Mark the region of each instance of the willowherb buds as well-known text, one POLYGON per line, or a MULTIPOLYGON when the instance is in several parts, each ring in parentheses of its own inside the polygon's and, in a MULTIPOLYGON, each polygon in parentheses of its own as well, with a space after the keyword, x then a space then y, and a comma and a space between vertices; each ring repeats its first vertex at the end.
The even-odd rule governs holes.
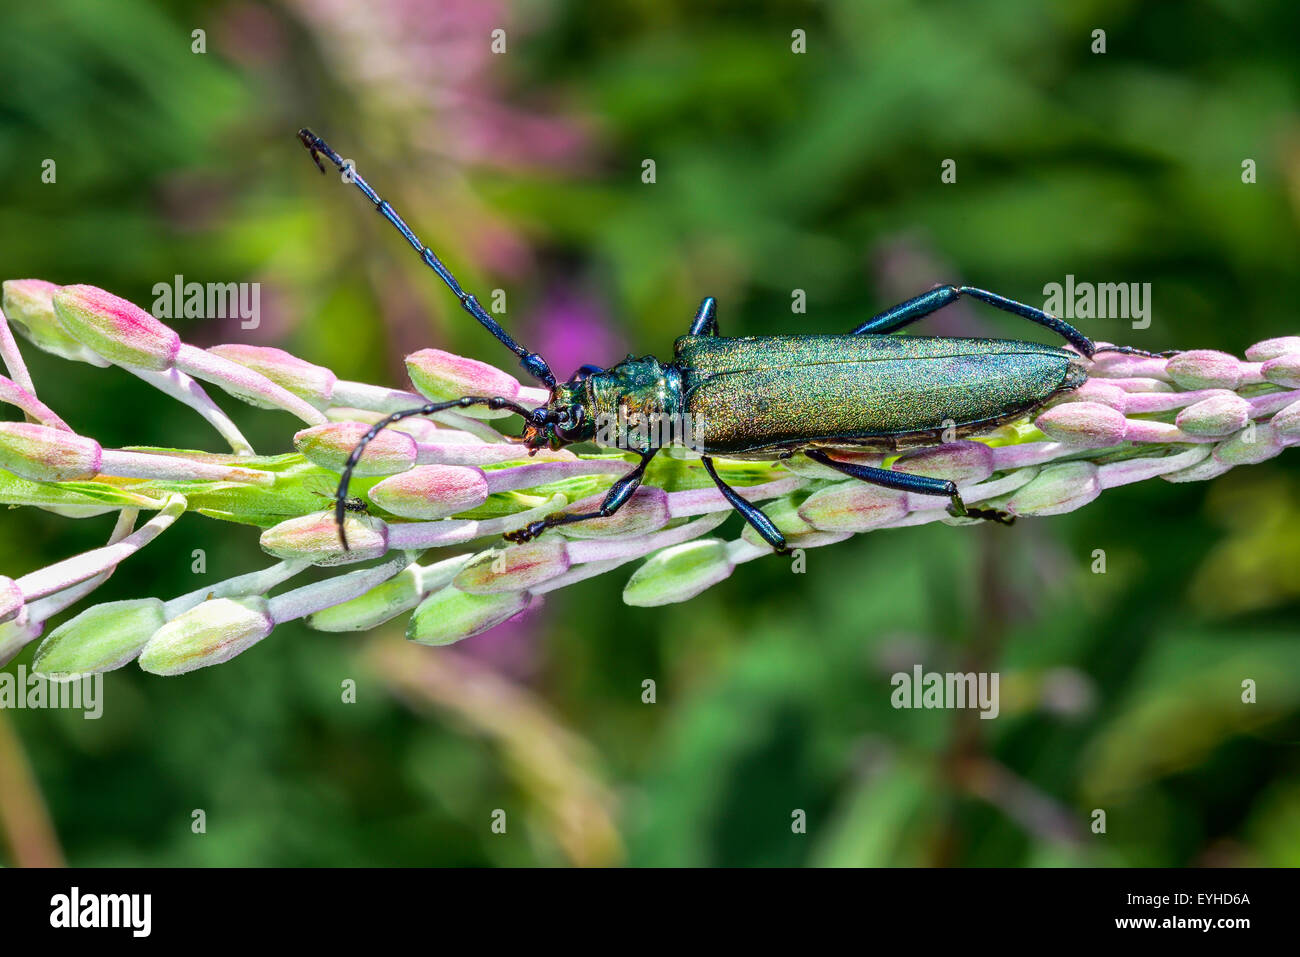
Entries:
POLYGON ((24 606, 25 600, 21 589, 13 579, 5 576, 0 576, 0 625, 15 619, 24 606))
MULTIPOLYGON (((328 409, 337 379, 330 369, 304 361, 281 349, 247 344, 223 344, 211 347, 207 351, 257 372, 276 384, 321 410, 328 409)), ((263 403, 255 403, 268 407, 273 407, 263 403)))
POLYGON ((110 363, 89 349, 65 330, 56 315, 52 296, 61 287, 37 278, 22 280, 7 280, 3 282, 3 313, 26 339, 43 351, 71 360, 84 362, 106 368, 110 363))
POLYGON ((3 421, 0 425, 0 466, 31 480, 41 482, 59 482, 90 478, 98 472, 102 461, 102 449, 94 440, 64 430, 35 424, 3 421))
POLYGON ((114 362, 147 370, 165 370, 173 364, 181 344, 178 334, 135 304, 96 287, 85 285, 63 286, 53 297, 54 308, 63 328, 74 338, 99 355, 114 362))
POLYGON ((1169 377, 1180 387, 1187 390, 1213 388, 1236 389, 1241 380, 1240 362, 1233 355, 1213 350, 1190 350, 1171 357, 1166 366, 1169 377))
POLYGON ((449 585, 431 594, 417 607, 408 624, 407 639, 427 645, 446 645, 483 633, 528 608, 531 598, 526 592, 510 592, 494 594, 469 594, 449 585))
POLYGON ((328 566, 363 561, 382 556, 388 550, 388 529, 383 521, 372 516, 346 512, 344 525, 349 549, 344 551, 334 513, 330 511, 313 513, 284 521, 264 531, 260 538, 260 546, 271 555, 286 560, 307 560, 316 565, 328 566))
POLYGON ((46 675, 94 673, 117 669, 134 660, 148 641, 165 624, 164 603, 155 597, 106 603, 92 607, 61 625, 46 637, 36 651, 33 662, 34 671, 46 675))
POLYGON ((1184 408, 1178 413, 1175 422, 1178 428, 1191 435, 1206 436, 1226 436, 1243 428, 1249 418, 1249 402, 1234 392, 1226 391, 1220 394, 1211 396, 1184 408))
POLYGON ((1004 507, 1012 515, 1054 515, 1072 511, 1094 500, 1102 491, 1098 475, 1098 466, 1089 462, 1067 462, 1044 467, 1031 481, 1013 493, 1004 507))
POLYGON ((141 668, 156 675, 173 676, 229 660, 270 634, 276 624, 266 610, 266 601, 258 596, 238 599, 218 598, 203 602, 166 623, 148 640, 138 658, 141 668))
MULTIPOLYGON (((634 537, 662 528, 670 521, 667 494, 661 489, 643 485, 618 511, 611 515, 561 526, 556 530, 567 537, 578 539, 613 537, 634 537)), ((602 493, 575 502, 560 510, 564 514, 588 513, 599 509, 606 493, 602 493)))
POLYGON ((411 519, 430 520, 444 518, 481 505, 489 495, 488 482, 482 470, 468 466, 440 465, 422 465, 383 480, 370 488, 368 496, 371 501, 388 512, 411 519))
POLYGON ((493 594, 526 590, 569 571, 570 561, 563 541, 543 540, 485 552, 479 555, 464 567, 452 582, 460 591, 472 594, 493 594))
MULTIPOLYGON (((359 441, 371 427, 363 423, 351 422, 332 422, 302 430, 294 435, 294 445, 301 454, 314 464, 336 471, 342 471, 347 460, 359 441)), ((409 434, 393 429, 387 429, 380 432, 366 447, 354 471, 357 476, 389 475, 407 470, 417 464, 418 446, 409 434)))
POLYGON ((994 456, 991 448, 983 443, 966 440, 960 440, 933 447, 907 452, 894 461, 891 468, 896 471, 949 480, 960 486, 977 483, 991 476, 994 470, 994 456))
POLYGON ((725 542, 715 539, 705 539, 680 544, 658 551, 634 573, 625 587, 623 597, 626 604, 643 607, 653 607, 687 600, 730 576, 734 568, 725 542))
POLYGON ((1039 416, 1035 422, 1036 426, 1052 440, 1085 448, 1103 448, 1122 442, 1128 426, 1124 414, 1106 404, 1086 401, 1074 401, 1056 405, 1039 416))
POLYGON ((1289 388, 1300 388, 1300 353, 1287 353, 1265 361, 1262 366, 1261 373, 1264 379, 1274 384, 1289 388))
MULTIPOLYGON (((441 350, 428 348, 406 356, 406 366, 412 383, 418 392, 433 402, 454 400, 463 396, 498 396, 511 400, 518 397, 521 387, 517 379, 489 364, 458 356, 441 350)), ((511 414, 508 410, 494 410, 478 406, 463 410, 464 414, 485 419, 505 417, 511 414)))
POLYGON ((907 497, 905 493, 856 481, 847 481, 832 485, 813 493, 798 509, 798 516, 818 530, 862 532, 888 525, 902 518, 908 511, 907 497))

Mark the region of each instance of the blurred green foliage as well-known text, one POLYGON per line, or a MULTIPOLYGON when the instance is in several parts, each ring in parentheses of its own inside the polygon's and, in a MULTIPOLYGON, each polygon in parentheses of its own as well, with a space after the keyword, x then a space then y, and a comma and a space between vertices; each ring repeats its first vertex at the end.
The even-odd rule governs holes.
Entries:
MULTIPOLYGON (((401 354, 431 344, 505 365, 505 358, 359 199, 316 174, 292 134, 310 124, 361 167, 474 290, 508 289, 508 324, 543 352, 567 349, 561 293, 597 313, 611 352, 578 359, 605 364, 623 347, 665 355, 705 293, 719 297, 723 334, 842 330, 934 281, 960 279, 1034 302, 1048 281, 1151 282, 1154 314, 1149 330, 1097 319, 1087 333, 1144 347, 1242 348, 1261 338, 1296 333, 1300 136, 1294 44, 1300 13, 1293 3, 989 2, 531 3, 379 2, 362 6, 389 34, 331 22, 332 5, 56 0, 11 7, 0 35, 0 274, 96 284, 149 306, 156 281, 262 281, 265 321, 258 331, 178 319, 187 341, 279 344, 348 378, 401 385, 401 354), (455 40, 427 55, 401 43, 403 15, 455 40), (528 146, 573 133, 582 147, 532 164, 528 146), (540 123, 515 141, 499 107, 540 123), (485 54, 494 25, 508 29, 509 53, 485 54), (791 314, 793 288, 807 290, 808 314, 791 314), (957 183, 939 182, 945 158, 957 160, 957 183), (1255 160, 1259 182, 1242 184, 1242 160, 1255 160), (790 52, 794 29, 807 31, 807 53, 790 52), (57 162, 57 182, 41 182, 43 159, 57 162), (642 160, 656 161, 656 183, 642 183, 642 160)), ((369 641, 287 627, 230 664, 167 681, 127 669, 108 676, 104 717, 12 712, 69 860, 77 864, 517 864, 624 860, 633 864, 1300 864, 1300 560, 1296 548, 1300 461, 1291 453, 1199 487, 1152 482, 1111 492, 1079 513, 1002 528, 884 530, 811 554, 801 576, 782 558, 754 563, 690 603, 654 610, 625 608, 607 576, 558 593, 538 612, 452 650, 419 649, 442 677, 498 672, 490 721, 465 698, 474 681, 434 681, 423 701, 359 650, 369 641), (892 709, 888 676, 919 661, 929 670, 996 670, 1002 675, 1002 716, 892 709), (569 787, 613 810, 622 851, 561 822, 569 787), (537 763, 556 743, 591 780, 549 780, 537 763), (1258 704, 1241 704, 1242 680, 1258 682, 1258 704), (356 704, 339 703, 347 678, 359 682, 356 704), (207 811, 207 834, 191 833, 193 809, 207 811), (489 829, 496 808, 512 822, 505 836, 489 829), (1106 834, 1091 833, 1095 808, 1106 811, 1106 834)), ((27 353, 41 395, 76 428, 108 444, 211 445, 217 440, 195 416, 125 375, 27 353)), ((264 565, 251 531, 188 516, 101 589, 101 601, 193 590, 192 549, 205 549, 207 581, 264 565)), ((0 567, 14 576, 104 542, 111 519, 73 521, 29 508, 4 515, 0 567)), ((959 308, 930 322, 933 330, 1033 336, 1007 317, 959 308)), ((284 451, 292 425, 283 415, 233 410, 260 452, 284 451)), ((399 625, 372 640, 401 642, 399 625)))

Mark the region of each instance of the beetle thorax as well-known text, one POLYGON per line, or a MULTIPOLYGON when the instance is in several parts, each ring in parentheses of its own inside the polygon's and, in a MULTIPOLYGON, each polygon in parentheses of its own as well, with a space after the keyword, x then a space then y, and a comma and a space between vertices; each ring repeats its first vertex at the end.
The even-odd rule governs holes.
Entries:
POLYGON ((675 366, 663 364, 650 355, 639 359, 629 356, 626 360, 603 372, 590 376, 584 383, 587 388, 590 418, 595 426, 597 442, 638 451, 647 451, 668 444, 664 437, 670 434, 684 407, 679 370, 675 366))

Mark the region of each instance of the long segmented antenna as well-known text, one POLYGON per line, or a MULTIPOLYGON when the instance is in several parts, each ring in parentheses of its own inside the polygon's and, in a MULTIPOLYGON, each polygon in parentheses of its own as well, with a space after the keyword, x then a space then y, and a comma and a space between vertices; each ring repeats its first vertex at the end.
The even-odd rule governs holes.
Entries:
POLYGON ((358 187, 381 215, 393 225, 419 254, 426 265, 430 267, 457 297, 464 309, 491 333, 494 337, 518 356, 524 369, 549 388, 555 387, 556 380, 548 365, 540 355, 529 351, 514 340, 483 308, 475 296, 466 292, 455 277, 431 249, 424 244, 387 201, 383 200, 369 184, 323 140, 304 127, 298 133, 298 137, 311 154, 313 160, 322 173, 327 172, 319 159, 322 155, 358 187))
POLYGON ((346 461, 335 497, 335 517, 344 551, 349 551, 344 521, 348 500, 347 490, 354 470, 368 444, 385 428, 405 418, 420 415, 428 415, 454 408, 466 408, 476 405, 485 405, 493 409, 506 409, 522 416, 529 421, 533 421, 537 410, 526 408, 502 397, 481 397, 467 396, 456 400, 427 404, 420 407, 395 412, 373 425, 359 440, 346 461))

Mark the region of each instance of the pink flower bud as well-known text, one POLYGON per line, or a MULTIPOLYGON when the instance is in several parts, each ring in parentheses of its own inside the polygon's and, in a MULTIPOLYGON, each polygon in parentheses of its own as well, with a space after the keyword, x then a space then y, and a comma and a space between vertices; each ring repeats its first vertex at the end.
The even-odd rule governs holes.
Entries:
POLYGON ((1264 340, 1247 348, 1245 354, 1246 358, 1252 362, 1263 362, 1290 353, 1300 353, 1300 336, 1287 336, 1264 340))
POLYGON ((24 595, 14 580, 5 576, 0 576, 0 625, 16 618, 24 606, 25 602, 24 595))
POLYGON ((259 596, 238 599, 218 598, 203 602, 166 623, 146 643, 139 657, 139 664, 144 671, 163 676, 174 676, 229 660, 263 639, 273 630, 275 622, 268 613, 266 600, 259 596))
POLYGON ((1247 400, 1233 392, 1226 391, 1197 402, 1180 411, 1175 420, 1177 427, 1189 434, 1203 436, 1221 436, 1231 434, 1244 427, 1249 417, 1250 406, 1247 400))
POLYGON ((962 440, 906 453, 893 462, 891 468, 895 471, 949 480, 959 485, 973 484, 984 480, 993 474, 993 451, 988 445, 974 441, 962 440))
POLYGON ((385 479, 373 486, 367 494, 370 500, 384 510, 407 518, 429 520, 441 519, 476 507, 486 501, 489 493, 488 483, 482 471, 474 467, 435 464, 419 466, 385 479))
POLYGON ((344 551, 333 511, 324 511, 289 519, 265 530, 259 539, 262 549, 275 557, 287 560, 307 560, 318 566, 328 566, 358 562, 380 557, 386 553, 388 545, 388 529, 386 523, 372 516, 346 512, 344 522, 349 550, 344 551))
POLYGON ((331 370, 305 361, 281 349, 277 348, 236 343, 218 345, 208 348, 209 352, 257 372, 289 392, 321 410, 328 408, 337 378, 331 370))
POLYGON ((1295 388, 1300 387, 1300 353, 1287 353, 1264 362, 1261 371, 1262 376, 1269 382, 1289 388, 1295 388))
POLYGON ((49 482, 70 481, 93 477, 99 470, 102 459, 102 448, 93 440, 64 430, 33 424, 3 421, 0 425, 0 466, 22 477, 35 481, 49 482))
MULTIPOLYGON (((622 508, 612 515, 562 526, 556 529, 568 538, 587 539, 609 537, 636 537, 664 527, 670 520, 668 496, 661 488, 643 485, 622 508)), ((601 493, 572 503, 559 511, 565 514, 589 512, 599 508, 606 493, 601 493)))
POLYGON ((906 493, 883 488, 854 480, 836 484, 819 490, 809 497, 798 510, 798 516, 818 530, 864 531, 888 525, 902 518, 908 510, 906 493))
POLYGON ((171 367, 182 343, 175 332, 133 303, 93 286, 85 285, 63 286, 53 297, 54 308, 63 328, 74 338, 99 355, 115 363, 149 370, 162 371, 171 367))
POLYGON ((37 278, 21 280, 7 280, 3 282, 3 312, 21 335, 42 350, 69 360, 86 362, 104 368, 111 364, 87 348, 65 331, 56 314, 53 303, 53 295, 61 287, 37 278))
POLYGON ((551 540, 532 542, 489 551, 477 556, 457 574, 452 584, 460 591, 471 594, 496 594, 525 590, 556 577, 569 570, 570 563, 564 542, 551 540))
MULTIPOLYGON (((294 435, 295 448, 314 464, 338 472, 342 471, 348 458, 359 442, 371 427, 364 423, 350 422, 333 422, 304 429, 294 435)), ((408 434, 392 429, 384 429, 368 444, 353 473, 360 476, 389 475, 405 471, 416 464, 419 451, 415 442, 408 434)))
POLYGON ((1171 357, 1166 367, 1169 375, 1180 388, 1188 390, 1211 388, 1236 389, 1241 380, 1241 364, 1233 355, 1213 350, 1190 350, 1171 357))
MULTIPOLYGON (((501 397, 512 400, 519 396, 521 385, 514 377, 489 364, 458 356, 441 350, 428 348, 407 356, 405 361, 410 379, 417 391, 433 402, 448 401, 467 396, 501 397)), ((483 419, 505 417, 511 414, 508 410, 493 410, 480 406, 461 410, 464 414, 483 419)))
POLYGON ((1283 441, 1292 442, 1300 438, 1300 395, 1296 395, 1296 400, 1275 414, 1270 421, 1271 424, 1278 435, 1283 441))
POLYGON ((1099 496, 1102 490, 1098 466, 1089 462, 1068 462, 1044 467, 1034 479, 1013 493, 1004 508, 1013 515, 1053 515, 1066 513, 1084 506, 1099 496))
POLYGON ((1101 448, 1118 444, 1123 441, 1128 426, 1124 414, 1108 405, 1097 402, 1078 401, 1059 404, 1046 411, 1035 420, 1036 426, 1052 440, 1085 448, 1101 448))

